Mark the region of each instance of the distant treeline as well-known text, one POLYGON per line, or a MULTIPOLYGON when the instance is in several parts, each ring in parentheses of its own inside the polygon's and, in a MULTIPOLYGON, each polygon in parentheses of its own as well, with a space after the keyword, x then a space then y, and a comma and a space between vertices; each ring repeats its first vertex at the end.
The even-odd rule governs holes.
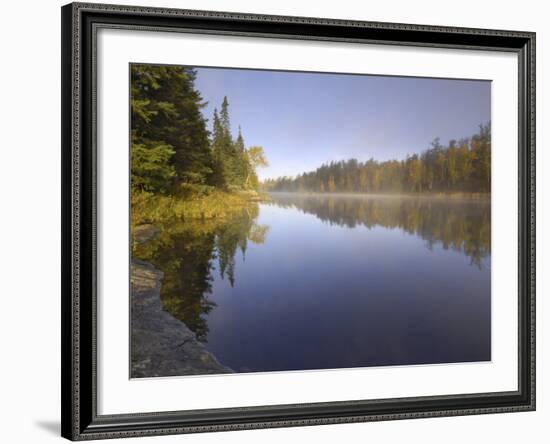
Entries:
POLYGON ((324 164, 312 172, 304 173, 295 177, 285 177, 265 180, 262 185, 266 191, 317 192, 360 192, 364 193, 393 192, 491 192, 491 126, 488 122, 486 125, 481 125, 478 133, 469 138, 451 140, 447 146, 441 144, 438 137, 433 141, 430 148, 420 154, 409 155, 404 161, 392 160, 381 162, 371 159, 365 162, 360 162, 355 159, 324 164))
POLYGON ((255 189, 259 186, 255 168, 265 165, 266 161, 261 147, 246 147, 240 130, 235 140, 231 133, 228 99, 224 98, 220 112, 214 110, 213 121, 213 130, 210 134, 201 110, 205 105, 199 91, 195 87, 196 71, 188 67, 145 65, 131 65, 131 180, 132 190, 172 195, 178 195, 181 190, 196 187, 214 187, 228 191, 255 189))

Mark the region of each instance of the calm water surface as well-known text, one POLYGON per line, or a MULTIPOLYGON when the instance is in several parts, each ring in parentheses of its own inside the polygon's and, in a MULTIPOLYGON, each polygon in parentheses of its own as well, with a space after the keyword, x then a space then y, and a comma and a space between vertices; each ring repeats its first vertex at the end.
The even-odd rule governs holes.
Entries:
POLYGON ((188 325, 222 363, 239 372, 271 371, 477 361, 490 360, 491 322, 490 201, 417 198, 274 194, 272 203, 256 205, 232 220, 211 229, 183 227, 150 251, 148 258, 165 273, 161 296, 165 309, 188 325))

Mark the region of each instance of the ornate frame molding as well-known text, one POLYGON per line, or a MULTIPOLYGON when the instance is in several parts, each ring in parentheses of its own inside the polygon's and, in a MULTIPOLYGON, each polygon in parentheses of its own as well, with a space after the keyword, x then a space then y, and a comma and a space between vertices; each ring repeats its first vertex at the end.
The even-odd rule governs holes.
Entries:
POLYGON ((72 440, 78 440, 279 427, 524 411, 535 410, 535 33, 526 32, 296 17, 78 3, 62 7, 62 417, 62 436, 72 440), (189 411, 97 416, 96 363, 96 315, 95 274, 96 248, 95 81, 95 39, 97 27, 183 32, 199 32, 272 38, 287 38, 516 52, 519 63, 519 208, 520 220, 518 238, 519 246, 519 391, 513 392, 306 404, 189 411))

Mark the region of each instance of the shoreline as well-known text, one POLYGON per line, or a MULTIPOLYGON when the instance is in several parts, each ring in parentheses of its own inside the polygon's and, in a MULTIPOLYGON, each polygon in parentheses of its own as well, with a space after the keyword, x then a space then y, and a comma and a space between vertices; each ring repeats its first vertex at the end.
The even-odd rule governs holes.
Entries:
POLYGON ((419 198, 469 200, 491 200, 491 193, 463 192, 453 192, 449 193, 439 192, 405 193, 371 193, 349 192, 330 192, 286 191, 263 191, 269 195, 292 195, 301 196, 324 197, 353 197, 362 198, 366 197, 375 198, 419 198))
MULTIPOLYGON (((177 319, 163 309, 160 297, 160 291, 164 274, 149 263, 132 257, 131 262, 131 292, 130 315, 131 319, 130 348, 131 357, 130 370, 130 378, 137 378, 235 373, 232 369, 220 363, 216 357, 206 349, 205 345, 197 340, 195 333, 190 330, 185 323, 177 319)), ((159 231, 151 229, 144 237, 146 241, 157 235, 159 231)))
POLYGON ((131 217, 131 224, 132 230, 142 225, 162 225, 168 222, 179 221, 223 220, 252 205, 270 201, 269 193, 250 190, 229 192, 221 190, 212 190, 204 194, 197 193, 186 196, 177 196, 161 195, 144 192, 137 192, 132 194, 131 201, 132 210, 131 217))

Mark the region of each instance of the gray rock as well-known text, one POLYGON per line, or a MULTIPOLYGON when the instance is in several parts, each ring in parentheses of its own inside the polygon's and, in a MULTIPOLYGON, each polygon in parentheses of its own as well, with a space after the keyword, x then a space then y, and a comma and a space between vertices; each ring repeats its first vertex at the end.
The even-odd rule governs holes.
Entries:
POLYGON ((162 309, 160 298, 161 281, 164 273, 154 268, 151 264, 132 258, 131 271, 131 378, 208 374, 232 373, 231 369, 222 365, 196 338, 195 334, 182 322, 178 320, 162 309))

